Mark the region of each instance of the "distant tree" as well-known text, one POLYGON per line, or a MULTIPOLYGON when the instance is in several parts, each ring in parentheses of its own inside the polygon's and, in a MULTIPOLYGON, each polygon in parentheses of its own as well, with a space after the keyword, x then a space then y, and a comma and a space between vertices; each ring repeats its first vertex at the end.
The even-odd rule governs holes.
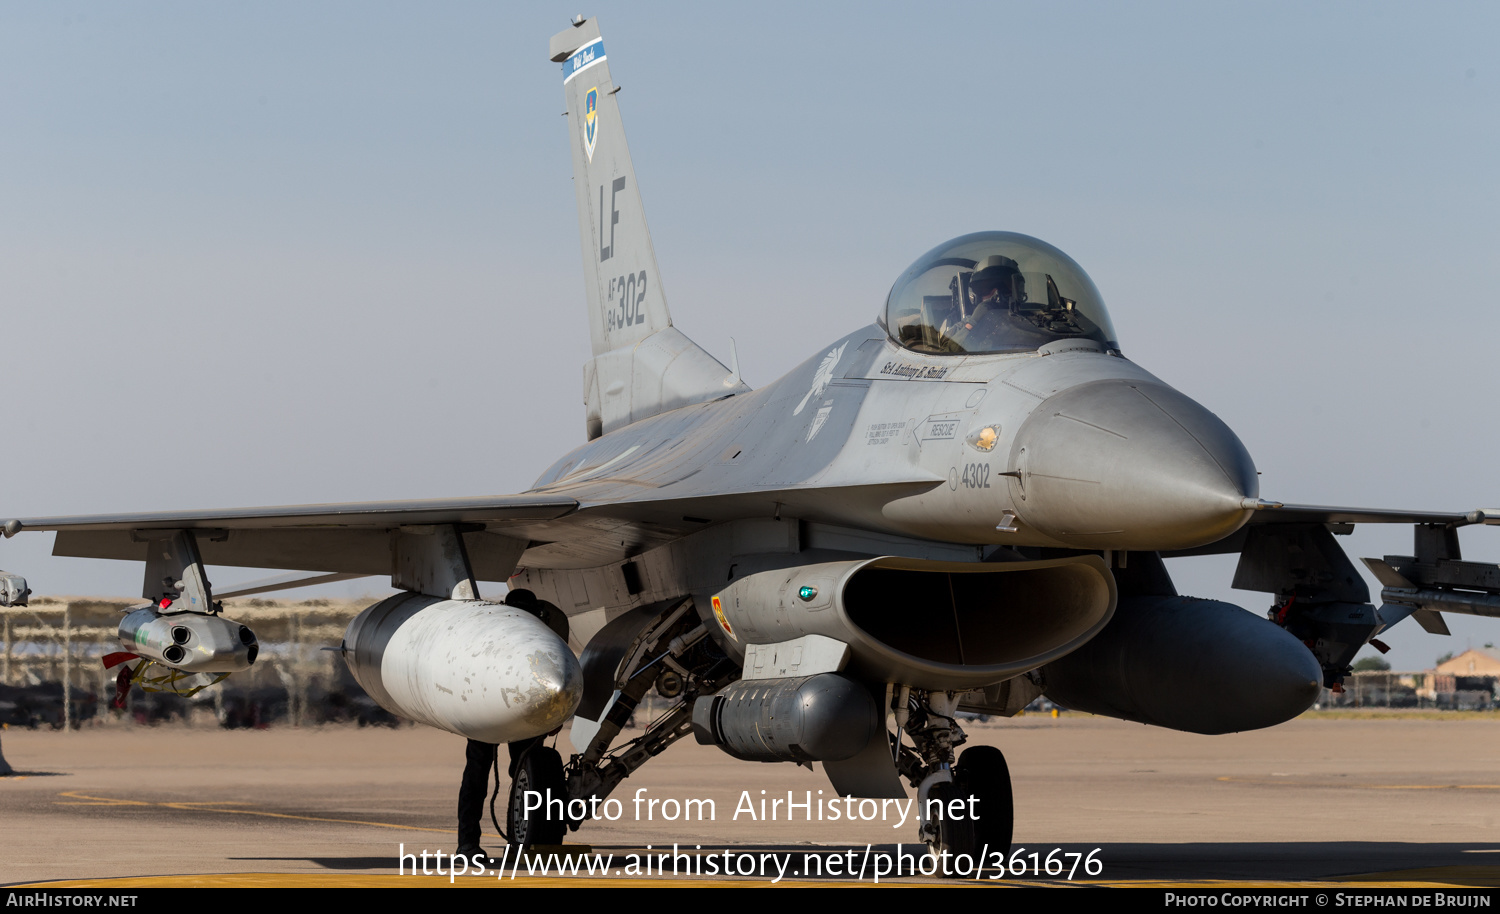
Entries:
POLYGON ((1435 662, 1438 666, 1450 660, 1455 656, 1454 652, 1450 651, 1438 657, 1435 662))
POLYGON ((1372 656, 1361 658, 1352 665, 1353 672, 1385 671, 1389 671, 1391 667, 1390 663, 1379 657, 1372 656))

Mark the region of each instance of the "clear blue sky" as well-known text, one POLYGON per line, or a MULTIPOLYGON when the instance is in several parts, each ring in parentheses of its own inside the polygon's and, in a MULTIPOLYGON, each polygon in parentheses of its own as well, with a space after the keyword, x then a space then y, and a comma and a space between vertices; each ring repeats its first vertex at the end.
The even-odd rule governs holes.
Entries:
MULTIPOLYGON (((0 333, 5 438, 0 514, 29 515, 518 492, 582 437, 581 368, 588 352, 561 82, 545 43, 576 11, 600 17, 675 323, 726 358, 731 335, 748 381, 765 384, 830 340, 872 320, 897 273, 944 238, 988 228, 1028 232, 1063 248, 1089 270, 1109 305, 1126 354, 1221 415, 1244 440, 1262 472, 1263 496, 1297 502, 1445 509, 1500 506, 1494 409, 1500 195, 1500 7, 1483 3, 774 5, 402 5, 367 3, 8 4, 0 7, 0 333)), ((0 542, 0 567, 26 574, 39 592, 137 593, 138 567, 49 559, 44 536, 0 542)), ((1438 652, 1500 639, 1500 622, 1454 620, 1454 640, 1396 629, 1397 667, 1426 667, 1438 652)), ((1182 590, 1263 610, 1267 596, 1229 590, 1232 561, 1200 560, 1173 567, 1182 590)), ((1348 545, 1356 556, 1410 551, 1406 533, 1361 529, 1348 545)), ((1466 533, 1468 556, 1500 560, 1500 530, 1466 533)))

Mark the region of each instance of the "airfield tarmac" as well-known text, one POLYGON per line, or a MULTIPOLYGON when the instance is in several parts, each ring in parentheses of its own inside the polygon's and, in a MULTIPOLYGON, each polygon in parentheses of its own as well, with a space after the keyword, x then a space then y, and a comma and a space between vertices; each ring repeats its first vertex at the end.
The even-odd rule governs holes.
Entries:
MULTIPOLYGON (((1011 766, 1016 800, 1015 847, 1085 855, 1099 847, 1100 874, 1075 873, 1073 881, 1117 885, 1210 886, 1307 882, 1500 886, 1500 719, 1297 720, 1270 730, 1216 737, 1198 736, 1099 718, 1066 715, 967 725, 971 742, 1001 746, 1011 766)), ((134 885, 448 885, 448 876, 398 876, 397 852, 453 850, 453 820, 464 740, 426 728, 289 727, 248 732, 177 726, 151 728, 116 725, 69 733, 10 729, 0 735, 0 751, 21 776, 0 779, 0 820, 5 846, 0 882, 134 885)), ((568 838, 616 858, 679 846, 713 855, 771 853, 798 860, 810 852, 852 860, 902 844, 912 853, 917 830, 910 820, 841 821, 760 820, 734 814, 744 791, 751 800, 829 790, 824 776, 798 767, 740 762, 688 738, 645 766, 616 792, 625 812, 616 822, 591 822, 568 838), (640 788, 646 800, 715 800, 714 820, 673 820, 636 821, 633 799, 640 788)), ((529 876, 523 865, 516 880, 462 876, 458 884, 502 886, 594 882, 529 876)), ((498 858, 504 846, 486 820, 486 849, 498 858)), ((1008 877, 993 884, 1037 884, 1034 877, 1008 877)), ((745 878, 750 884, 769 885, 774 871, 745 878)))

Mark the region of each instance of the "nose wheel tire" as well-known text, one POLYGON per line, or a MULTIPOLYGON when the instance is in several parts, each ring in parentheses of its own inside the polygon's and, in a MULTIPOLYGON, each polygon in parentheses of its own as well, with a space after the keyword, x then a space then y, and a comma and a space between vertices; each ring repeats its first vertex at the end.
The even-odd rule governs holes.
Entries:
MULTIPOLYGON (((929 846, 932 853, 940 858, 945 851, 950 862, 965 854, 972 860, 980 851, 982 846, 976 842, 975 822, 969 820, 966 815, 951 816, 944 813, 929 822, 929 846)), ((935 783, 928 794, 928 803, 932 809, 950 810, 950 801, 963 799, 963 791, 956 783, 935 783)))
POLYGON ((1000 749, 988 746, 973 746, 963 751, 954 770, 957 794, 976 797, 975 809, 978 817, 972 824, 976 852, 987 846, 990 853, 1008 854, 1012 843, 1014 819, 1014 802, 1008 766, 1000 749))
POLYGON ((527 813, 527 793, 540 794, 543 801, 549 795, 566 803, 565 775, 561 757, 555 749, 533 744, 515 764, 507 813, 507 825, 512 843, 524 847, 562 844, 568 825, 555 804, 538 803, 535 794, 531 799, 532 809, 527 813))

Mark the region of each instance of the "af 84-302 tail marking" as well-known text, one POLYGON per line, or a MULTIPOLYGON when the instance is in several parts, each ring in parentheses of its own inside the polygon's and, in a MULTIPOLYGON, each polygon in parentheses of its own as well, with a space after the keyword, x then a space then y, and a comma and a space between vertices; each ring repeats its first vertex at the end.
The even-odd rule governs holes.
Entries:
POLYGON ((647 292, 648 284, 647 274, 644 269, 637 274, 628 274, 610 280, 607 297, 606 312, 607 329, 612 330, 644 323, 645 317, 642 306, 647 292))

